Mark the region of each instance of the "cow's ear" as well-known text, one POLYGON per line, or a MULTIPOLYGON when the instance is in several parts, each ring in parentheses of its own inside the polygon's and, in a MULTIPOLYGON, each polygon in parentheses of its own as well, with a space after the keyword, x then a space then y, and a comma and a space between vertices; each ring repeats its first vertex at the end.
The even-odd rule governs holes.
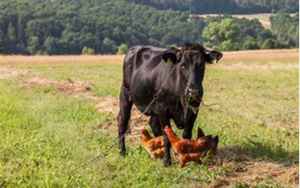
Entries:
POLYGON ((204 132, 203 131, 200 127, 198 127, 197 134, 197 139, 198 139, 205 136, 204 132))
POLYGON ((219 141, 219 137, 217 136, 215 136, 214 139, 216 143, 217 145, 219 141))
POLYGON ((174 64, 176 64, 178 61, 176 53, 177 52, 173 49, 168 49, 170 50, 166 50, 164 53, 163 51, 162 58, 164 61, 165 62, 167 63, 170 62, 174 64))
POLYGON ((212 62, 216 61, 216 64, 223 56, 224 55, 220 52, 214 50, 210 51, 208 50, 206 51, 207 57, 207 62, 210 63, 214 63, 212 62))

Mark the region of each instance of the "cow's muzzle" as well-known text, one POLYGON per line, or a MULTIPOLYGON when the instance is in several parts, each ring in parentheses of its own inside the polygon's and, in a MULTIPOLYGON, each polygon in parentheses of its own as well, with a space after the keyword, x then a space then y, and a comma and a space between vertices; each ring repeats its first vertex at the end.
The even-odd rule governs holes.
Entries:
POLYGON ((186 96, 188 104, 194 107, 198 107, 200 105, 202 98, 202 91, 198 89, 194 89, 188 88, 186 91, 186 96))

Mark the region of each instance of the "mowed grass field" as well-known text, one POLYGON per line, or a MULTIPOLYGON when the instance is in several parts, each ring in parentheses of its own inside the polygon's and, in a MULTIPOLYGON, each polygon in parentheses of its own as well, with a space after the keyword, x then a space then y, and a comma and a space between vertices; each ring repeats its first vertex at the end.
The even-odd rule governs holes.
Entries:
POLYGON ((181 169, 174 159, 171 167, 165 168, 160 160, 152 160, 140 145, 139 132, 142 127, 147 126, 147 118, 134 111, 130 132, 127 137, 128 154, 126 158, 119 157, 117 141, 117 125, 115 117, 118 110, 118 97, 122 74, 122 56, 4 56, 0 56, 0 187, 297 187, 299 171, 298 114, 298 50, 279 50, 273 51, 266 50, 260 51, 228 52, 224 54, 224 59, 218 64, 208 65, 205 80, 205 90, 204 103, 201 107, 199 115, 194 127, 200 127, 208 134, 220 135, 219 153, 212 159, 204 159, 202 165, 192 163, 181 169))

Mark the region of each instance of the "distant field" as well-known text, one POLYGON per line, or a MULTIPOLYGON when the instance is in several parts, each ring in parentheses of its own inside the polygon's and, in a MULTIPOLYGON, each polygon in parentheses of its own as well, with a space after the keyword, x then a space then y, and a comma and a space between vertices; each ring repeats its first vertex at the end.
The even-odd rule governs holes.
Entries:
MULTIPOLYGON (((264 27, 269 29, 271 26, 270 17, 273 15, 270 13, 264 13, 262 14, 236 14, 232 15, 233 17, 240 18, 245 18, 250 20, 254 19, 258 19, 264 27)), ((220 14, 204 14, 202 15, 194 15, 191 17, 198 18, 215 17, 220 16, 220 14)))
MULTIPOLYGON (((6 56, 4 55, 0 56, 0 64, 20 64, 18 63, 25 64, 37 63, 48 64, 52 64, 77 63, 84 63, 95 64, 104 63, 108 64, 113 63, 123 63, 123 55, 83 55, 79 56, 74 55, 56 56, 38 56, 40 55, 32 56, 25 56, 19 55, 11 56, 13 55, 6 56)), ((224 56, 222 60, 222 64, 239 62, 248 61, 248 63, 275 63, 296 62, 298 58, 298 54, 299 50, 297 49, 278 49, 274 50, 252 50, 244 51, 224 52, 224 56)))
POLYGON ((297 187, 299 173, 298 112, 298 50, 275 50, 228 52, 224 53, 224 59, 218 64, 208 65, 205 80, 205 92, 204 103, 194 127, 202 127, 206 133, 219 135, 221 144, 217 156, 212 160, 205 160, 201 166, 192 163, 182 170, 175 161, 170 168, 165 168, 159 160, 152 160, 139 144, 139 133, 141 128, 147 125, 147 118, 142 116, 135 109, 127 144, 129 153, 126 158, 120 157, 118 151, 116 117, 118 109, 118 97, 122 73, 122 56, 0 56, 0 187, 297 187))

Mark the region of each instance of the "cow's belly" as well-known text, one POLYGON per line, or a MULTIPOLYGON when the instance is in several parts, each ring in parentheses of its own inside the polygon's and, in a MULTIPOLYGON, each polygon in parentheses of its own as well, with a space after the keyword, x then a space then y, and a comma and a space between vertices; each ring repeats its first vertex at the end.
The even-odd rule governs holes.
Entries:
POLYGON ((167 115, 167 113, 169 109, 167 104, 160 102, 156 102, 155 100, 152 104, 151 101, 150 99, 150 101, 146 103, 142 103, 138 101, 133 101, 133 102, 140 112, 144 113, 146 115, 151 116, 155 115, 156 116, 163 116, 167 115))
POLYGON ((174 105, 176 104, 174 101, 166 100, 165 101, 166 97, 159 97, 158 99, 154 99, 152 98, 148 100, 146 101, 148 102, 133 101, 133 102, 138 109, 140 111, 146 115, 148 115, 153 116, 153 115, 161 117, 169 117, 175 115, 172 113, 176 112, 177 116, 182 111, 180 106, 178 105, 174 105))

